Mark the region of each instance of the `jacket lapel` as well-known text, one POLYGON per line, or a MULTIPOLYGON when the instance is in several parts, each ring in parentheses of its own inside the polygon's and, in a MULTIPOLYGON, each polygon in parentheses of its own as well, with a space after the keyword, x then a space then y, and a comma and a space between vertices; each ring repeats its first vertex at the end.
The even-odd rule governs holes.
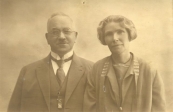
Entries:
POLYGON ((115 74, 114 69, 112 65, 112 63, 110 60, 110 66, 108 67, 110 67, 108 72, 107 75, 108 78, 110 82, 113 92, 115 96, 116 103, 119 105, 118 101, 119 102, 120 102, 119 99, 119 89, 117 79, 115 74))
POLYGON ((36 69, 36 73, 40 87, 42 92, 47 105, 49 110, 50 110, 50 81, 49 77, 50 71, 49 64, 50 66, 49 62, 50 63, 49 59, 50 59, 49 57, 51 56, 49 56, 44 59, 43 60, 41 65, 40 63, 40 66, 36 69))
MULTIPOLYGON (((134 79, 133 75, 130 76, 124 79, 122 87, 122 103, 123 105, 124 101, 126 95, 129 88, 132 83, 133 77, 134 79)), ((129 72, 128 73, 129 75, 129 72)), ((126 73, 126 75, 127 75, 127 74, 126 73)))
MULTIPOLYGON (((122 91, 123 91, 122 94, 122 102, 123 104, 126 95, 129 88, 132 83, 133 78, 135 82, 135 89, 137 86, 137 80, 139 80, 135 77, 138 77, 139 73, 139 65, 138 61, 134 56, 132 53, 133 59, 132 60, 132 64, 131 64, 129 69, 126 74, 123 82, 122 91)), ((135 90, 135 94, 136 92, 138 90, 135 90)))
POLYGON ((84 72, 84 68, 81 62, 80 61, 80 60, 74 53, 72 61, 68 74, 68 79, 66 89, 65 100, 65 104, 66 104, 72 94, 72 93, 77 85, 82 76, 83 76, 84 72))

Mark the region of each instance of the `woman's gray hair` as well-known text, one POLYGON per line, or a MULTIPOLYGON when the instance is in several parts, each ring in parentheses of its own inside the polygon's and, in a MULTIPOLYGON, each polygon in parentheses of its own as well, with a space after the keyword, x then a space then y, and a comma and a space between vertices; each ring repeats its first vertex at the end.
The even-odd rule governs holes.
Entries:
POLYGON ((129 38, 129 42, 130 41, 134 40, 137 36, 137 33, 134 25, 132 21, 122 16, 118 15, 112 15, 110 16, 109 16, 100 22, 98 28, 97 27, 98 38, 103 45, 106 45, 104 38, 104 27, 108 24, 106 23, 113 22, 120 23, 120 25, 126 29, 128 33, 129 38))

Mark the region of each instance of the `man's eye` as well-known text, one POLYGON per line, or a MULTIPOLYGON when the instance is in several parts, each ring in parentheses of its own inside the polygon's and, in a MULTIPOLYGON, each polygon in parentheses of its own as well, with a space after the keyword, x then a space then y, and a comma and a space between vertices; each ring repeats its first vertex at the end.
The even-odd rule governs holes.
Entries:
POLYGON ((70 34, 72 32, 70 31, 63 31, 64 34, 70 34))
POLYGON ((57 35, 61 32, 57 31, 53 31, 52 33, 53 35, 57 35))

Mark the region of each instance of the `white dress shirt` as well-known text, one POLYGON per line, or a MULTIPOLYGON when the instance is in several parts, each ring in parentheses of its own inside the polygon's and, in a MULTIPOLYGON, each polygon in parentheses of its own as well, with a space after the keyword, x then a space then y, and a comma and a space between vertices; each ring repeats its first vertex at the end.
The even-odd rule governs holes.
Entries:
MULTIPOLYGON (((72 60, 69 61, 64 63, 63 65, 63 69, 65 73, 65 76, 67 76, 68 72, 69 69, 71 64, 72 60)), ((57 69, 59 68, 59 67, 55 61, 51 60, 53 69, 56 76, 57 69)), ((51 51, 51 56, 58 60, 60 60, 61 59, 58 54, 54 53, 56 52, 51 51)), ((66 59, 72 56, 73 54, 73 50, 71 50, 71 51, 64 55, 64 59, 66 59)))

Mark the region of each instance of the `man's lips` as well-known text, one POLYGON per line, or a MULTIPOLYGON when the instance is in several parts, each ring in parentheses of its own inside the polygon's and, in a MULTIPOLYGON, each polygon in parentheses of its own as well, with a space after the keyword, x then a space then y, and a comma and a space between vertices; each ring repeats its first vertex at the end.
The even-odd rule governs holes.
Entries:
POLYGON ((62 45, 66 44, 68 43, 59 43, 57 44, 62 45))
POLYGON ((69 43, 66 42, 60 42, 55 44, 59 45, 64 45, 69 43))

